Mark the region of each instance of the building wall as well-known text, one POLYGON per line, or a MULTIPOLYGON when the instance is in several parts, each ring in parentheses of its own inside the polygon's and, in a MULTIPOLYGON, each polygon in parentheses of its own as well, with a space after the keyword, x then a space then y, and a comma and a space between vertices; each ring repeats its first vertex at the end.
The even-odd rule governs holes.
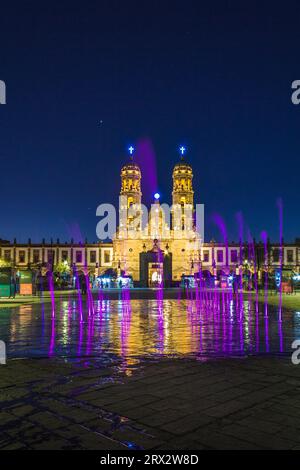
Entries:
MULTIPOLYGON (((115 239, 112 243, 78 244, 24 244, 10 243, 0 244, 0 259, 10 260, 12 266, 22 269, 38 266, 40 263, 54 265, 67 259, 70 266, 76 265, 77 270, 87 266, 90 271, 101 274, 109 268, 117 269, 124 269, 126 273, 133 276, 134 281, 140 281, 140 252, 153 250, 153 241, 148 239, 130 240, 123 240, 115 239), (54 256, 53 261, 50 256, 52 252, 54 256), (38 256, 38 260, 34 257, 38 256)), ((226 262, 226 248, 223 244, 211 243, 203 243, 198 253, 189 246, 191 242, 187 239, 167 239, 159 242, 160 249, 172 253, 172 281, 179 281, 183 274, 192 274, 199 270, 199 255, 200 255, 202 270, 211 270, 213 266, 218 270, 232 270, 240 261, 240 244, 229 244, 228 249, 228 266, 226 262)), ((283 245, 283 266, 299 272, 300 268, 300 243, 283 245)), ((281 247, 277 244, 269 244, 268 249, 268 262, 271 269, 281 266, 277 255, 281 247)), ((264 265, 263 244, 256 244, 255 249, 258 269, 264 265)), ((248 257, 247 250, 243 249, 243 261, 248 257)))
MULTIPOLYGON (((204 270, 210 270, 214 267, 219 271, 223 271, 227 273, 234 270, 242 258, 243 262, 249 258, 249 254, 243 246, 242 257, 239 244, 230 244, 227 249, 223 244, 209 243, 203 243, 200 250, 194 250, 190 245, 191 243, 189 239, 170 239, 160 241, 159 245, 162 250, 167 251, 172 254, 172 280, 178 282, 181 278, 182 274, 189 275, 199 271, 200 267, 204 270)), ((127 274, 132 275, 134 281, 139 281, 140 277, 139 254, 144 251, 149 251, 153 249, 153 240, 120 240, 116 239, 113 243, 113 269, 123 269, 127 274)), ((284 246, 283 251, 283 266, 299 271, 300 267, 300 246, 289 244, 284 246)), ((272 256, 273 250, 279 250, 279 245, 273 245, 268 248, 269 254, 269 267, 275 268, 280 266, 280 262, 274 261, 272 256)), ((257 269, 261 268, 264 263, 263 260, 259 262, 259 252, 263 254, 263 246, 259 243, 255 248, 257 269)))
POLYGON ((0 246, 0 258, 11 262, 12 266, 19 268, 34 267, 43 264, 55 265, 66 260, 70 266, 76 265, 77 270, 86 266, 90 270, 99 271, 99 274, 107 269, 112 267, 113 261, 113 248, 111 243, 91 244, 30 244, 6 243, 0 246))

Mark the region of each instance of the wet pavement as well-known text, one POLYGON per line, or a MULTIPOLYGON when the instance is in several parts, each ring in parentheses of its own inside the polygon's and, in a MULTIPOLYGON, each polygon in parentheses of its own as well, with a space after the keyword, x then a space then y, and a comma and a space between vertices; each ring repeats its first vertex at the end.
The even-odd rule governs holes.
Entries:
POLYGON ((63 357, 69 360, 85 357, 98 357, 105 364, 110 361, 123 362, 124 366, 151 358, 158 359, 165 356, 180 357, 204 357, 290 353, 292 341, 300 336, 300 312, 286 310, 282 310, 282 322, 278 321, 279 315, 277 307, 270 307, 266 310, 263 304, 259 304, 257 309, 254 301, 246 300, 236 302, 229 298, 213 299, 201 305, 194 300, 114 300, 94 301, 87 304, 85 299, 70 299, 57 302, 53 311, 50 303, 27 305, 11 308, 2 308, 0 314, 0 338, 6 342, 8 358, 41 357, 63 357))
POLYGON ((300 367, 291 363, 292 341, 300 336, 300 312, 282 310, 282 322, 278 322, 277 308, 256 307, 254 301, 210 298, 203 304, 187 300, 111 300, 88 302, 70 298, 56 303, 54 311, 49 303, 42 305, 25 305, 12 309, 2 309, 0 313, 0 338, 6 342, 8 357, 7 366, 0 366, 0 393, 1 407, 0 430, 0 449, 200 449, 297 448, 300 444, 298 434, 300 426, 300 367))

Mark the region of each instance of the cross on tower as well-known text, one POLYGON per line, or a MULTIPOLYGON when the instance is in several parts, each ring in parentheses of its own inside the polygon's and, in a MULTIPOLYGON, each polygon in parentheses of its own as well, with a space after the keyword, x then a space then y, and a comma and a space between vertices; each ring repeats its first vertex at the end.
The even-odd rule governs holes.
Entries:
POLYGON ((183 146, 182 145, 179 149, 180 152, 182 157, 183 157, 185 152, 186 152, 186 148, 183 146))
POLYGON ((134 151, 134 147, 131 145, 128 149, 129 152, 132 157, 134 151))

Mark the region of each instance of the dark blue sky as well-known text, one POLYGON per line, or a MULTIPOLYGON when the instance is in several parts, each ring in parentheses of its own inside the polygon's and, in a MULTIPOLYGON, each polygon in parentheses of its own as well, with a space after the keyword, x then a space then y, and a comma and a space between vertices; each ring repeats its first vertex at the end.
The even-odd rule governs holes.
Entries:
MULTIPOLYGON (((178 158, 177 146, 183 142, 188 148, 188 159, 194 169, 195 199, 206 204, 206 238, 219 238, 218 230, 210 221, 212 213, 220 213, 227 223, 230 240, 238 238, 235 213, 242 210, 246 224, 256 237, 265 229, 275 241, 279 233, 276 199, 282 197, 284 205, 284 238, 291 241, 300 234, 299 200, 300 156, 300 107, 291 104, 291 82, 299 78, 300 8, 296 2, 281 3, 281 9, 273 2, 238 2, 160 1, 101 1, 91 2, 23 2, 1 5, 0 32, 1 55, 0 78, 7 84, 7 105, 0 106, 1 216, 0 237, 25 241, 30 237, 36 241, 46 238, 70 239, 76 225, 89 240, 96 240, 96 206, 102 202, 116 202, 120 184, 119 171, 126 158, 126 145, 145 139, 152 143, 156 158, 158 187, 163 201, 171 202, 172 168, 178 158)), ((143 155, 136 155, 145 174, 154 171, 143 162, 143 155)), ((148 184, 145 200, 151 200, 148 184)))

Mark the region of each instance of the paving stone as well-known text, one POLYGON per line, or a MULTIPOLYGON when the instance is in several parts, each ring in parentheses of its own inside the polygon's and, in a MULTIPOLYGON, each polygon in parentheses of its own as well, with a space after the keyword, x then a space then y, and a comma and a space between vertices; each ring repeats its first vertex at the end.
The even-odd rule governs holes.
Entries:
POLYGON ((16 407, 10 410, 13 415, 17 417, 21 417, 29 415, 33 413, 35 409, 34 408, 33 406, 29 405, 21 406, 23 405, 16 407))
POLYGON ((166 423, 168 423, 172 421, 175 421, 186 415, 185 411, 183 410, 167 410, 165 411, 158 412, 151 414, 153 415, 142 417, 139 421, 140 423, 154 427, 160 426, 163 430, 164 429, 162 425, 166 423))
POLYGON ((172 398, 156 400, 148 405, 151 409, 157 411, 169 409, 177 409, 190 408, 190 403, 188 403, 184 400, 178 397, 170 397, 172 398))
POLYGON ((209 415, 207 416, 217 417, 221 418, 232 414, 237 411, 242 410, 245 408, 245 403, 242 402, 237 400, 233 400, 231 401, 226 402, 223 404, 219 404, 216 406, 209 407, 205 410, 205 414, 209 415))
POLYGON ((126 416, 131 419, 136 421, 141 422, 141 418, 153 416, 154 412, 155 411, 151 408, 146 406, 141 407, 140 405, 139 407, 137 407, 130 409, 126 412, 126 416))
MULTIPOLYGON (((129 399, 128 400, 124 400, 120 402, 111 404, 109 405, 105 405, 104 409, 108 409, 113 412, 121 414, 126 415, 131 412, 129 411, 137 407, 137 403, 133 400, 129 399)), ((140 407, 144 406, 141 403, 140 407)))
POLYGON ((19 426, 15 426, 8 429, 7 430, 7 435, 8 433, 13 439, 17 440, 20 438, 25 439, 34 437, 43 433, 43 428, 40 427, 30 422, 22 421, 19 426))
POLYGON ((78 424, 71 424, 66 427, 60 428, 55 430, 55 435, 61 436, 62 437, 70 441, 72 440, 77 442, 81 434, 86 434, 87 430, 80 425, 78 424))
POLYGON ((3 427, 11 423, 16 423, 18 420, 18 418, 12 414, 10 413, 4 412, 6 411, 1 411, 1 422, 0 420, 1 427, 3 427))
POLYGON ((112 436, 115 439, 121 442, 130 442, 130 443, 138 446, 143 449, 153 449, 157 447, 161 442, 153 436, 146 435, 148 434, 142 433, 134 432, 125 428, 126 429, 120 429, 114 432, 112 436))
MULTIPOLYGON (((284 439, 286 439, 290 441, 294 441, 296 443, 300 443, 300 441, 299 426, 298 428, 292 427, 288 427, 284 429, 283 429, 278 432, 278 436, 279 436, 284 439)), ((300 423, 298 423, 299 424, 300 426, 300 423)))
POLYGON ((182 435, 190 432, 208 424, 212 422, 214 418, 201 414, 192 414, 194 415, 185 416, 182 418, 168 423, 161 426, 162 429, 170 432, 176 435, 182 435))
POLYGON ((273 422, 261 420, 256 417, 246 417, 248 418, 241 419, 239 422, 240 425, 248 427, 259 430, 265 432, 269 434, 274 434, 278 432, 282 429, 282 426, 273 422))
POLYGON ((56 429, 65 425, 65 422, 61 419, 46 411, 47 412, 41 412, 34 414, 31 415, 29 419, 31 422, 40 424, 41 425, 47 429, 56 429))
POLYGON ((22 450, 27 449, 26 445, 24 443, 20 442, 13 442, 15 443, 10 443, 9 445, 2 447, 1 446, 1 450, 7 450, 11 451, 18 450, 22 450))
POLYGON ((11 441, 10 436, 3 432, 2 432, 0 436, 1 436, 0 439, 0 449, 1 449, 6 446, 11 444, 11 441))
POLYGON ((205 430, 201 429, 194 433, 194 439, 199 442, 208 449, 229 450, 256 450, 261 448, 260 446, 242 439, 238 436, 229 436, 220 432, 216 431, 210 433, 205 430))
POLYGON ((291 441, 280 437, 256 430, 234 424, 232 425, 226 426, 221 429, 222 433, 233 436, 237 438, 243 439, 256 445, 261 448, 277 450, 290 449, 296 444, 291 441))
POLYGON ((54 438, 49 440, 38 443, 32 445, 31 448, 35 450, 66 450, 71 448, 71 444, 68 441, 60 439, 54 439, 54 438))
POLYGON ((100 435, 95 434, 90 432, 87 432, 79 435, 78 440, 79 445, 85 449, 90 450, 125 450, 127 447, 109 438, 106 438, 100 435))
POLYGON ((190 436, 186 438, 175 438, 172 440, 162 445, 158 446, 155 450, 171 450, 169 451, 181 449, 182 450, 204 450, 205 446, 195 441, 193 436, 190 436))
POLYGON ((300 413, 300 369, 293 366, 288 359, 261 356, 238 359, 218 359, 205 363, 189 359, 162 359, 158 362, 144 364, 142 370, 130 371, 131 375, 119 377, 117 383, 100 384, 101 378, 116 373, 110 368, 97 367, 97 358, 91 359, 87 368, 84 360, 65 365, 62 361, 55 359, 13 361, 13 366, 2 368, 4 380, 0 382, 1 418, 0 448, 65 449, 126 449, 122 443, 127 440, 145 448, 166 449, 287 449, 299 447, 300 413))
POLYGON ((100 418, 96 418, 90 421, 85 422, 84 425, 85 427, 90 429, 95 432, 102 433, 110 431, 112 429, 113 423, 107 420, 102 419, 99 417, 100 418))
POLYGON ((248 392, 248 391, 242 388, 234 387, 235 388, 231 388, 214 393, 214 400, 218 402, 223 403, 227 401, 229 401, 235 398, 245 396, 248 392))

